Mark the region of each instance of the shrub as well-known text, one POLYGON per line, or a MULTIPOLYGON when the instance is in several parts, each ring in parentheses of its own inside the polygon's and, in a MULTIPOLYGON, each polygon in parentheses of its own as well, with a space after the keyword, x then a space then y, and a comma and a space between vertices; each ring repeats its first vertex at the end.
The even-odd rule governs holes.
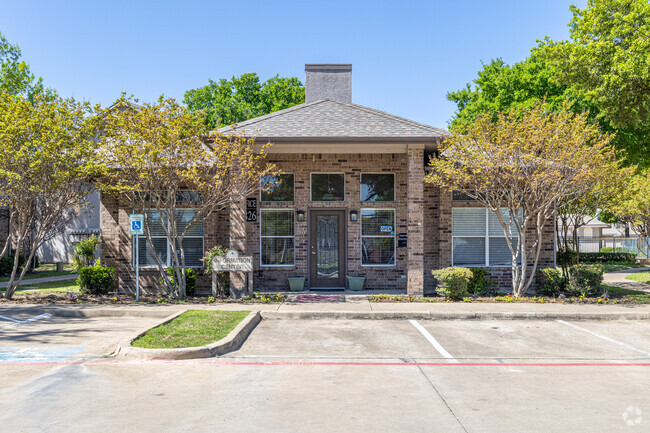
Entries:
POLYGON ((73 248, 74 250, 72 261, 74 267, 78 272, 81 268, 93 266, 92 265, 95 259, 95 252, 102 239, 93 235, 76 243, 73 248))
MULTIPOLYGON (((13 269, 15 255, 11 253, 11 255, 0 258, 0 275, 10 275, 13 269)), ((22 254, 19 256, 19 260, 18 273, 22 270, 25 264, 27 257, 22 254)))
POLYGON ((563 267, 569 267, 577 264, 579 259, 580 253, 577 252, 571 249, 567 249, 559 247, 556 256, 558 266, 563 267))
MULTIPOLYGON (((190 268, 185 268, 186 295, 187 296, 194 296, 196 291, 196 273, 194 269, 190 268)), ((174 269, 170 267, 165 269, 166 274, 170 277, 171 283, 175 290, 177 288, 177 284, 174 269)), ((161 285, 163 282, 161 276, 160 281, 161 285)))
POLYGON ((636 254, 627 252, 601 252, 596 253, 579 253, 579 260, 582 262, 606 262, 629 261, 636 261, 636 254))
POLYGON ((473 275, 470 269, 459 267, 448 267, 446 268, 432 271, 433 276, 435 277, 438 284, 435 291, 440 295, 454 299, 461 299, 469 295, 468 289, 468 285, 471 280, 473 275))
POLYGON ((489 271, 483 268, 472 268, 471 270, 472 276, 468 284, 468 290, 470 294, 475 295, 479 295, 488 293, 496 286, 496 282, 489 276, 489 271))
POLYGON ((570 294, 577 295, 594 296, 600 294, 601 283, 603 279, 604 267, 600 264, 593 264, 589 265, 583 264, 575 265, 570 268, 569 287, 570 294))
POLYGON ((76 281, 80 288, 80 293, 87 293, 97 295, 105 294, 112 290, 114 286, 115 276, 114 268, 110 267, 97 266, 83 267, 79 271, 79 275, 76 281))
POLYGON ((544 296, 555 297, 561 293, 563 284, 563 279, 562 275, 560 271, 554 268, 540 269, 540 277, 536 287, 538 293, 544 296))

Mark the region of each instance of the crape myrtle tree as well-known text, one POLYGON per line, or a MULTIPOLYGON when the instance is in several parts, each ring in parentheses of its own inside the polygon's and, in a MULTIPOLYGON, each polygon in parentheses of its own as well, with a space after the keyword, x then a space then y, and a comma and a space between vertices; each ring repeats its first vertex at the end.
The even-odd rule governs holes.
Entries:
POLYGON ((87 196, 91 189, 90 180, 95 173, 94 150, 94 139, 97 128, 97 120, 90 105, 73 100, 35 94, 28 100, 26 96, 0 93, 0 207, 6 207, 10 218, 10 230, 6 245, 1 246, 4 255, 13 244, 14 264, 4 297, 10 299, 20 284, 28 268, 19 269, 19 256, 28 251, 27 263, 31 262, 38 247, 57 233, 82 209, 87 205, 87 196))
POLYGON ((545 228, 553 223, 555 204, 559 200, 569 203, 600 187, 606 178, 619 171, 619 164, 610 143, 613 136, 601 133, 597 126, 587 120, 587 113, 573 114, 566 103, 561 109, 551 110, 543 102, 521 112, 514 111, 496 116, 496 120, 488 113, 479 116, 461 134, 454 131, 442 144, 439 157, 431 159, 432 172, 426 176, 426 181, 444 189, 461 191, 476 200, 495 214, 503 229, 512 257, 511 263, 513 295, 517 297, 523 296, 534 280, 542 248, 545 228))
POLYGON ((236 135, 205 134, 205 126, 199 113, 192 113, 172 99, 161 97, 154 104, 136 105, 137 100, 123 96, 103 112, 103 129, 101 148, 103 172, 98 184, 102 191, 119 195, 120 201, 135 212, 144 214, 144 236, 160 274, 160 279, 170 295, 182 299, 186 294, 186 260, 184 239, 196 224, 229 205, 233 199, 243 196, 259 188, 260 176, 276 174, 275 166, 266 162, 266 146, 254 146, 253 141, 236 135), (171 275, 164 272, 167 266, 158 255, 152 239, 153 225, 163 231, 169 246, 171 275), (189 207, 196 211, 189 217, 179 209, 189 207))
POLYGON ((627 188, 615 203, 611 210, 617 214, 622 221, 629 224, 633 232, 642 239, 646 247, 650 250, 650 178, 647 171, 630 177, 627 188))

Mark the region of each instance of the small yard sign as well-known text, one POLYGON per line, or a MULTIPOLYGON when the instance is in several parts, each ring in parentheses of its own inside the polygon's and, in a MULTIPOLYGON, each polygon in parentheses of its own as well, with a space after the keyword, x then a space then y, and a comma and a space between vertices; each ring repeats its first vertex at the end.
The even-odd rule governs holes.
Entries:
POLYGON ((217 256, 213 258, 213 270, 220 272, 230 271, 249 272, 253 272, 253 260, 251 256, 242 256, 240 257, 236 251, 231 250, 224 256, 217 256))
POLYGON ((144 227, 143 229, 144 221, 144 214, 132 214, 129 216, 130 224, 130 235, 134 236, 144 235, 144 227))

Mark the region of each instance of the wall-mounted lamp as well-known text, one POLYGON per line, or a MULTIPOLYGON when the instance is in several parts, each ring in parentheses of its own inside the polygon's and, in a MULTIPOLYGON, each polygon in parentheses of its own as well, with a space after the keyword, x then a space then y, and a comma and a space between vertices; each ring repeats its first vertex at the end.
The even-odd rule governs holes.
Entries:
POLYGON ((350 221, 355 222, 358 220, 358 212, 355 210, 351 210, 350 213, 350 221))
POLYGON ((298 210, 296 213, 297 217, 297 221, 300 222, 304 222, 305 218, 305 212, 301 210, 298 210))

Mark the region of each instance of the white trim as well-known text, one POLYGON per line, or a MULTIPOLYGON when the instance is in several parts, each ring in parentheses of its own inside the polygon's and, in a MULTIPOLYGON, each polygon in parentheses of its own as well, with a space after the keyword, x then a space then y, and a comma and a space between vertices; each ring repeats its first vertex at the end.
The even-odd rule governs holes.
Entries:
POLYGON ((361 267, 396 267, 397 263, 397 257, 396 253, 397 249, 397 243, 395 239, 397 231, 396 232, 397 215, 396 208, 391 208, 387 207, 383 208, 375 208, 361 207, 359 213, 359 220, 360 246, 361 258, 360 256, 361 267), (365 237, 370 238, 393 238, 393 264, 363 264, 363 240, 365 237), (393 235, 363 235, 363 210, 377 211, 378 210, 393 210, 393 235))
POLYGON ((295 240, 296 234, 296 212, 295 208, 274 208, 260 208, 259 235, 259 260, 260 268, 288 268, 295 267, 296 244, 295 240), (276 238, 293 239, 294 242, 293 264, 263 264, 262 261, 263 254, 262 253, 262 238, 276 238), (262 236, 262 220, 264 212, 276 212, 279 211, 291 211, 293 215, 293 236, 262 236))
POLYGON ((311 203, 346 203, 346 181, 345 172, 310 172, 310 177, 309 194, 311 203), (319 174, 327 174, 329 175, 334 174, 338 174, 343 175, 343 181, 344 179, 343 185, 344 189, 343 194, 343 200, 334 200, 330 201, 324 200, 313 200, 312 188, 313 184, 313 174, 321 175, 319 174))
POLYGON ((363 203, 396 203, 396 176, 395 172, 390 172, 361 172, 359 178, 360 184, 359 182, 360 202, 363 203), (366 174, 389 174, 393 176, 393 192, 394 198, 390 201, 366 201, 361 199, 362 190, 363 184, 362 177, 366 174))
POLYGON ((289 172, 285 173, 282 173, 282 175, 286 175, 290 174, 293 175, 293 187, 292 185, 293 193, 293 200, 287 201, 266 201, 262 199, 262 188, 261 184, 262 180, 260 177, 259 201, 260 205, 260 208, 262 204, 281 203, 285 204, 288 203, 295 203, 295 190, 296 176, 294 172, 289 172))

